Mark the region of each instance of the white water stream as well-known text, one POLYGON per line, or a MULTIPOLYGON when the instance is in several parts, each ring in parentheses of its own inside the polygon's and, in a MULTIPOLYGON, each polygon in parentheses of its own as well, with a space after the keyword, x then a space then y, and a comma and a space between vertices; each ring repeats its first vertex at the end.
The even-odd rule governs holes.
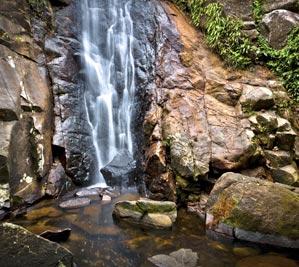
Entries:
POLYGON ((96 183, 105 184, 105 180, 99 170, 109 163, 120 150, 127 149, 131 154, 133 151, 131 125, 131 114, 135 88, 134 77, 134 61, 132 53, 133 45, 133 23, 130 14, 130 8, 131 2, 127 0, 82 0, 83 55, 86 80, 86 87, 84 98, 88 121, 90 125, 92 133, 93 143, 96 153, 96 158, 98 165, 96 183))

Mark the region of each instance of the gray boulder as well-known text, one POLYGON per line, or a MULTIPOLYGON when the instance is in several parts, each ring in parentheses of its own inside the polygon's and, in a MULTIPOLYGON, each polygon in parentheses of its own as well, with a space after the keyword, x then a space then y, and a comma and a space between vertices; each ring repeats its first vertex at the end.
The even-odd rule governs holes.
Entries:
POLYGON ((299 15, 293 12, 287 10, 279 9, 271 12, 265 15, 262 20, 261 25, 261 33, 266 37, 270 44, 273 48, 280 49, 285 46, 289 33, 297 26, 299 25, 299 15))
POLYGON ((269 89, 265 87, 259 87, 248 85, 244 85, 243 92, 243 93, 240 99, 240 104, 241 102, 242 107, 248 110, 258 110, 271 108, 274 104, 274 100, 272 91, 269 89))

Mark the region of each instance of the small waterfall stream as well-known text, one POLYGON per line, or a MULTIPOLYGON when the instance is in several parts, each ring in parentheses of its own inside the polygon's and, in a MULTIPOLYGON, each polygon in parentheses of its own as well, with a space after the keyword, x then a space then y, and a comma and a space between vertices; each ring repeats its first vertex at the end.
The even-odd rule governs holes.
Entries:
POLYGON ((128 150, 132 155, 133 151, 131 127, 131 114, 135 88, 134 77, 134 61, 132 53, 133 35, 133 23, 130 14, 130 8, 131 2, 127 0, 82 0, 83 32, 83 52, 84 66, 86 78, 86 88, 84 96, 87 118, 91 128, 92 132, 93 143, 95 148, 98 166, 96 182, 105 184, 105 180, 99 170, 110 162, 118 152, 124 149, 128 150))

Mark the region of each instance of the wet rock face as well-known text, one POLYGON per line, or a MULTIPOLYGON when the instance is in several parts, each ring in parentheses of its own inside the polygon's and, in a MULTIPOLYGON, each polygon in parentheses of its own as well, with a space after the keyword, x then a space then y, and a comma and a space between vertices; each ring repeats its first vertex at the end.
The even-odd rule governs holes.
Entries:
POLYGON ((35 235, 24 228, 20 226, 9 223, 0 224, 1 243, 0 241, 0 265, 9 267, 20 266, 30 266, 34 267, 41 266, 45 267, 48 266, 60 266, 73 267, 73 257, 71 252, 57 244, 35 235))
POLYGON ((134 173, 136 168, 136 164, 135 161, 132 156, 127 150, 123 150, 118 153, 113 159, 110 163, 108 163, 105 167, 100 170, 103 175, 108 186, 123 186, 125 187, 134 184, 134 173))
MULTIPOLYGON (((80 184, 88 182, 90 178, 96 170, 95 154, 86 115, 86 111, 84 105, 84 83, 83 78, 80 74, 81 67, 80 58, 81 46, 80 1, 71 1, 70 5, 63 5, 54 13, 55 27, 54 32, 50 35, 48 35, 45 43, 45 47, 47 55, 47 65, 49 69, 53 87, 54 100, 55 130, 53 140, 53 144, 65 152, 66 164, 66 173, 72 178, 75 183, 80 184)), ((66 4, 70 1, 58 1, 66 4)))
MULTIPOLYGON (((44 195, 41 184, 48 173, 52 163, 51 141, 52 137, 52 96, 44 60, 42 39, 36 40, 36 33, 45 31, 43 22, 34 26, 32 22, 36 19, 26 0, 13 1, 2 0, 0 7, 0 102, 0 179, 1 187, 6 188, 13 200, 17 200, 18 204, 25 202, 30 203, 44 195)), ((45 9, 44 18, 50 14, 49 10, 45 9)))
POLYGON ((292 191, 296 188, 286 188, 279 184, 275 184, 271 182, 249 177, 234 173, 224 173, 217 182, 210 195, 206 209, 206 224, 209 229, 222 234, 232 236, 238 239, 286 247, 299 248, 299 243, 298 225, 299 219, 299 195, 292 191))

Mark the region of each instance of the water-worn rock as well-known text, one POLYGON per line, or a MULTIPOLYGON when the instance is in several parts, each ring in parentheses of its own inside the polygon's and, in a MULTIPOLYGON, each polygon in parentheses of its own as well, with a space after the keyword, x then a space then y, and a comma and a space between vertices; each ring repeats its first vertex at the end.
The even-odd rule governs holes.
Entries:
POLYGON ((20 226, 9 223, 0 224, 0 233, 1 237, 0 248, 0 265, 8 267, 24 266, 41 267, 59 266, 72 267, 73 265, 73 257, 71 252, 56 243, 49 241, 30 232, 20 226))
POLYGON ((168 255, 160 254, 161 255, 156 255, 152 257, 151 257, 147 259, 155 265, 155 266, 162 267, 193 267, 197 266, 197 262, 199 258, 196 252, 194 252, 190 249, 183 249, 173 252, 168 255))
POLYGON ((235 173, 224 173, 217 182, 210 195, 207 205, 206 225, 208 229, 237 238, 238 239, 286 247, 299 248, 299 195, 284 187, 267 181, 245 176, 235 173))
POLYGON ((67 175, 76 183, 81 185, 90 181, 91 177, 96 177, 96 172, 99 172, 90 127, 88 123, 84 101, 84 85, 83 76, 80 72, 81 68, 81 63, 79 54, 81 53, 81 25, 80 2, 74 1, 64 1, 66 4, 70 2, 69 5, 63 5, 58 9, 56 9, 53 15, 54 25, 52 33, 48 35, 45 41, 45 47, 47 58, 47 65, 49 70, 49 74, 52 82, 54 102, 54 118, 55 130, 53 138, 53 143, 63 155, 61 155, 65 160, 65 166, 67 175))
POLYGON ((134 174, 136 167, 135 161, 132 156, 127 150, 123 150, 118 153, 113 159, 110 163, 108 163, 105 167, 101 169, 101 172, 105 178, 107 185, 112 186, 116 186, 116 185, 120 186, 123 185, 123 186, 127 185, 127 186, 134 181, 134 174))
POLYGON ((86 206, 88 206, 91 202, 92 201, 88 198, 74 198, 72 199, 71 199, 64 201, 59 204, 59 207, 65 209, 73 209, 80 208, 86 206))
POLYGON ((116 203, 113 212, 114 217, 117 219, 126 221, 130 223, 137 224, 144 227, 163 229, 167 228, 171 228, 176 219, 177 215, 176 205, 174 202, 166 201, 156 201, 145 199, 141 199, 136 201, 121 201, 116 203))
POLYGON ((277 49, 281 49, 286 43, 289 34, 295 27, 299 25, 299 14, 290 11, 279 9, 271 12, 265 15, 262 20, 261 25, 261 32, 267 39, 272 47, 277 49))

